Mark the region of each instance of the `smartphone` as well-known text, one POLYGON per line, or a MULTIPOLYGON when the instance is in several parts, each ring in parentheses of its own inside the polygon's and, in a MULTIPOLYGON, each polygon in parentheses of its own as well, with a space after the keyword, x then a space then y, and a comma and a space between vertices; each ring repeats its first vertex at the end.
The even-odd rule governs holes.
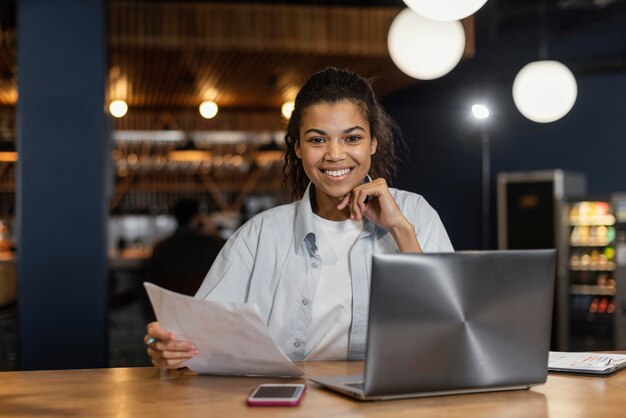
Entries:
POLYGON ((306 385, 302 384, 259 384, 249 396, 246 403, 251 406, 294 406, 299 404, 306 389, 306 385))

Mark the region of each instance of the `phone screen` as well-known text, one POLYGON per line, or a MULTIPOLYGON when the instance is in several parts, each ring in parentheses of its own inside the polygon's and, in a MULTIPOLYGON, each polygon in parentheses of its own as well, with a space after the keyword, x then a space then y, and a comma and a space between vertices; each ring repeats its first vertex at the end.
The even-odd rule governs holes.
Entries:
POLYGON ((248 405, 297 405, 299 402, 306 388, 305 384, 261 384, 251 394, 248 399, 248 405))
POLYGON ((295 395, 299 388, 291 386, 261 386, 253 396, 253 398, 291 398, 295 395))

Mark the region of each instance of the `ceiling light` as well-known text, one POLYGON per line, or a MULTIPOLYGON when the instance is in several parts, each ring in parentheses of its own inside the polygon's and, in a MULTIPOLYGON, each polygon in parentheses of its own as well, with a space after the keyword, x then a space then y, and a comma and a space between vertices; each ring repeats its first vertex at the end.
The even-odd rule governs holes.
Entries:
POLYGON ((18 154, 16 151, 15 146, 13 142, 0 140, 0 162, 17 162, 18 158, 18 154))
POLYGON ((209 119, 215 117, 218 112, 218 106, 216 102, 212 101, 203 101, 199 107, 199 111, 202 117, 209 119))
POLYGON ((168 153, 168 161, 173 162, 171 161, 182 162, 198 161, 202 162, 211 159, 212 155, 209 151, 203 150, 199 150, 192 139, 188 139, 180 146, 173 150, 168 153))
POLYGON ((123 100, 114 100, 110 103, 109 108, 109 110, 112 116, 119 118, 124 117, 128 110, 128 106, 127 103, 123 100))
POLYGON ((407 8, 400 12, 393 21, 390 27, 388 35, 388 47, 391 58, 397 67, 406 74, 416 79, 429 80, 441 77, 451 71, 458 63, 462 57, 465 47, 465 33, 462 25, 459 21, 447 22, 440 22, 427 19, 407 8))
POLYGON ((282 116, 286 119, 290 119, 291 116, 295 106, 294 102, 290 101, 286 101, 282 106, 281 108, 281 112, 282 116))
POLYGON ((403 0, 407 6, 417 13, 429 19, 440 21, 450 21, 459 20, 473 14, 483 6, 487 0, 403 0))
POLYGON ((471 109, 473 114, 476 119, 480 120, 488 118, 490 113, 488 108, 484 105, 480 104, 474 104, 471 109))
POLYGON ((512 93, 514 102, 519 111, 527 118, 535 122, 546 123, 555 121, 566 115, 574 105, 577 95, 577 85, 575 77, 567 67, 558 61, 545 60, 530 63, 523 67, 516 76, 513 85, 512 93))

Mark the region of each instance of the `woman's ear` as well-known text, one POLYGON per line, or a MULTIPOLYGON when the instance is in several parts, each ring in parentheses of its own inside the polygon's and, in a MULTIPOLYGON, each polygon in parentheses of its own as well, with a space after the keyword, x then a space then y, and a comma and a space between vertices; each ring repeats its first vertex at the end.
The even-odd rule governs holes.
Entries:
POLYGON ((300 143, 301 142, 297 141, 294 146, 294 150, 296 155, 298 158, 298 159, 302 159, 301 154, 300 143))
POLYGON ((370 151, 370 155, 374 155, 376 151, 377 147, 377 140, 374 136, 371 141, 370 151))

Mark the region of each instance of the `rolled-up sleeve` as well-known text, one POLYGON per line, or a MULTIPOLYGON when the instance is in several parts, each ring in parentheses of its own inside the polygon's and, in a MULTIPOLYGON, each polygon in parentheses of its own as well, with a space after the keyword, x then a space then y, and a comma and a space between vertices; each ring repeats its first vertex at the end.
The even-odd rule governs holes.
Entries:
POLYGON ((256 243, 254 223, 250 222, 240 228, 226 243, 216 259, 195 296, 197 298, 237 302, 245 302, 247 298, 247 293, 254 263, 256 243))

